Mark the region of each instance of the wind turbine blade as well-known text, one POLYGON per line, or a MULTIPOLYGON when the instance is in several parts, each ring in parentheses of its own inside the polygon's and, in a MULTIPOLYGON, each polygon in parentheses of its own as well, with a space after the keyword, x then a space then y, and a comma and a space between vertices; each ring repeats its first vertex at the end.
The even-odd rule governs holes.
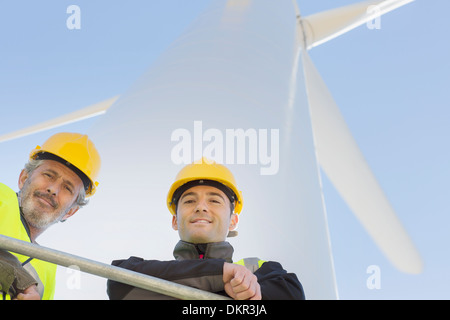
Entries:
POLYGON ((302 19, 307 40, 307 48, 309 49, 319 45, 337 37, 363 24, 373 20, 384 14, 413 1, 414 0, 370 0, 330 10, 308 16, 302 19))
POLYGON ((0 136, 0 143, 12 140, 29 135, 39 132, 51 129, 68 124, 97 116, 104 114, 107 110, 118 98, 118 96, 114 97, 98 103, 73 112, 50 120, 13 132, 6 134, 0 136))
POLYGON ((391 262, 401 271, 414 274, 422 272, 423 263, 416 249, 370 169, 351 134, 330 92, 312 62, 306 51, 303 51, 303 61, 306 85, 318 158, 322 168, 343 198, 378 246, 391 262))

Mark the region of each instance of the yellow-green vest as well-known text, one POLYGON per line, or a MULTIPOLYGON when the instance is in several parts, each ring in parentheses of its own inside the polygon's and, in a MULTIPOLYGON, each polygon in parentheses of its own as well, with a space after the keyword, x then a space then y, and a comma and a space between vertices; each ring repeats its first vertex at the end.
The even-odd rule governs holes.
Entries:
POLYGON ((252 272, 254 273, 257 270, 262 266, 262 264, 267 262, 256 257, 251 257, 249 258, 245 258, 240 260, 236 262, 233 263, 244 266, 252 272))
MULTIPOLYGON (((17 194, 11 189, 0 182, 0 234, 17 239, 29 242, 31 241, 21 220, 17 194)), ((38 277, 37 282, 39 283, 38 290, 41 294, 41 299, 46 300, 52 300, 54 296, 55 287, 56 265, 51 263, 36 259, 33 259, 24 265, 25 269, 36 278, 36 274, 38 277)), ((22 264, 31 258, 11 252, 14 256, 15 255, 22 264)), ((9 300, 10 296, 6 294, 6 299, 9 300)))

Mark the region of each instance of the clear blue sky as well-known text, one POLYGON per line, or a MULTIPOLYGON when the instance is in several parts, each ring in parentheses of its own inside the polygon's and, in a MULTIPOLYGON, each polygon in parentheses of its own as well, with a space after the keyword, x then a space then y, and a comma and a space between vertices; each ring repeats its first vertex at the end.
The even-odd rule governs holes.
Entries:
MULTIPOLYGON (((448 274, 450 213, 448 208, 450 171, 450 149, 447 144, 450 133, 449 93, 450 73, 450 47, 446 33, 450 28, 447 16, 450 6, 447 0, 430 1, 418 0, 381 17, 381 29, 370 30, 363 26, 310 51, 312 59, 325 80, 361 149, 400 218, 424 259, 425 269, 421 275, 404 275, 387 262, 325 177, 323 183, 339 292, 341 299, 449 299, 450 278, 448 274), (369 290, 366 285, 368 265, 378 265, 381 269, 381 288, 369 290)), ((11 132, 78 109, 122 93, 141 75, 209 4, 208 0, 134 1, 18 1, 4 3, 0 12, 0 134, 11 132), (70 30, 66 28, 67 6, 75 4, 81 8, 81 30, 70 30)), ((0 181, 16 189, 18 175, 30 150, 50 134, 46 132, 0 144, 0 181)), ((303 16, 355 2, 347 0, 299 1, 303 16)), ((84 131, 94 122, 90 120, 65 127, 66 131, 84 131)))

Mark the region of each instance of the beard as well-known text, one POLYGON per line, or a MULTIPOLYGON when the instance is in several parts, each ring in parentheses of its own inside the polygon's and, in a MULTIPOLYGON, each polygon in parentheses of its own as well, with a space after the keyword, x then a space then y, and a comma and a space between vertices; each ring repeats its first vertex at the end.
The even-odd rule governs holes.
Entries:
POLYGON ((22 189, 19 193, 19 204, 22 210, 23 215, 28 224, 33 227, 39 229, 44 229, 57 222, 61 220, 64 215, 71 209, 69 208, 61 208, 50 195, 36 191, 32 191, 27 180, 24 185, 22 189), (36 204, 32 199, 37 197, 44 198, 50 202, 53 209, 45 208, 39 204, 36 204))

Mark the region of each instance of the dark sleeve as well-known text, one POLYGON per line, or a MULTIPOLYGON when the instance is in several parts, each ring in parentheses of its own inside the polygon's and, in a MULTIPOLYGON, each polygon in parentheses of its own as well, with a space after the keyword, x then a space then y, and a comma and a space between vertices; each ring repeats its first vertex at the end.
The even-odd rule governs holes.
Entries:
POLYGON ((283 269, 280 263, 271 261, 269 261, 262 264, 262 266, 254 273, 257 277, 261 288, 262 300, 304 300, 305 297, 302 285, 294 273, 289 273, 283 269))
MULTIPOLYGON (((223 277, 223 267, 225 260, 219 259, 167 261, 151 260, 146 260, 136 257, 130 257, 129 259, 123 260, 116 260, 112 262, 112 265, 166 280, 172 281, 180 284, 211 292, 220 292, 224 290, 223 277)), ((158 299, 171 298, 166 296, 114 281, 108 279, 107 284, 107 294, 111 300, 118 300, 126 298, 133 299, 158 299)))
POLYGON ((9 294, 13 297, 20 291, 22 291, 34 284, 37 285, 36 281, 22 266, 19 260, 13 255, 7 251, 4 250, 0 250, 0 290, 5 292, 9 294))

